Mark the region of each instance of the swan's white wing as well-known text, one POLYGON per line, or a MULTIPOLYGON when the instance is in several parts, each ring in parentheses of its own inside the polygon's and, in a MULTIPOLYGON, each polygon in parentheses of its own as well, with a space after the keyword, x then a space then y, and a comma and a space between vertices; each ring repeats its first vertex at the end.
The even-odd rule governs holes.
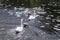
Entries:
POLYGON ((16 31, 23 31, 23 27, 18 27, 17 26, 16 31))

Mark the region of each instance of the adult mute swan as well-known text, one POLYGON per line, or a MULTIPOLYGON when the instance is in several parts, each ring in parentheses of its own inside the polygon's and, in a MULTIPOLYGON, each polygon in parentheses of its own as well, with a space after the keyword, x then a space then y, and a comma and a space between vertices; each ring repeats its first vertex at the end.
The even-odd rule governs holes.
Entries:
POLYGON ((24 27, 25 29, 28 23, 23 23, 23 19, 21 19, 21 25, 17 27, 16 27, 15 31, 16 29, 16 34, 17 34, 23 31, 24 29, 24 27))
POLYGON ((17 34, 23 31, 23 19, 21 19, 21 25, 17 27, 16 27, 15 31, 16 29, 16 34, 17 34))
POLYGON ((40 15, 36 15, 35 11, 34 9, 34 14, 32 15, 29 14, 28 16, 30 17, 28 18, 29 20, 34 19, 38 16, 40 15))

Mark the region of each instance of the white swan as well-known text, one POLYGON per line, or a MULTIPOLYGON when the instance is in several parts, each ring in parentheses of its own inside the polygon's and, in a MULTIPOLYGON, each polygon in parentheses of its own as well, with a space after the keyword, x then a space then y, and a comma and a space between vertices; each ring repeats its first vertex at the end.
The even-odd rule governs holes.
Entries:
POLYGON ((38 16, 40 15, 36 15, 35 11, 34 9, 34 14, 33 15, 29 15, 29 19, 28 17, 29 20, 34 19, 38 16))
POLYGON ((18 33, 23 31, 23 19, 21 19, 21 25, 17 27, 16 27, 15 31, 16 29, 16 34, 18 34, 18 33))

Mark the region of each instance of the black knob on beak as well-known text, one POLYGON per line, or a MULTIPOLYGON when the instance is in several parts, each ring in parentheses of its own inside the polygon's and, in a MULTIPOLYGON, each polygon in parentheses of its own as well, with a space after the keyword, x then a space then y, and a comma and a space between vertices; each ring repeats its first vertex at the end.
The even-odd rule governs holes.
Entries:
POLYGON ((17 30, 15 34, 19 34, 19 30, 18 32, 17 30))

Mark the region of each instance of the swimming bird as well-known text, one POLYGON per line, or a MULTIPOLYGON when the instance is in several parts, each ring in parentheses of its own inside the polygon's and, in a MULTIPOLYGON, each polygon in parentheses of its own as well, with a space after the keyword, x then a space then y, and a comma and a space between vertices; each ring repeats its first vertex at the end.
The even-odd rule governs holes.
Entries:
POLYGON ((30 17, 28 18, 29 20, 34 19, 38 16, 40 15, 36 15, 35 11, 34 9, 34 14, 33 15, 29 14, 28 16, 30 17))
POLYGON ((16 34, 17 34, 23 31, 24 29, 24 27, 25 29, 28 24, 29 23, 23 23, 23 19, 21 19, 21 25, 17 27, 16 27, 15 31, 16 29, 16 34))
POLYGON ((21 25, 17 27, 16 26, 15 32, 16 30, 16 34, 17 34, 23 31, 24 30, 23 27, 23 19, 21 19, 21 25))

